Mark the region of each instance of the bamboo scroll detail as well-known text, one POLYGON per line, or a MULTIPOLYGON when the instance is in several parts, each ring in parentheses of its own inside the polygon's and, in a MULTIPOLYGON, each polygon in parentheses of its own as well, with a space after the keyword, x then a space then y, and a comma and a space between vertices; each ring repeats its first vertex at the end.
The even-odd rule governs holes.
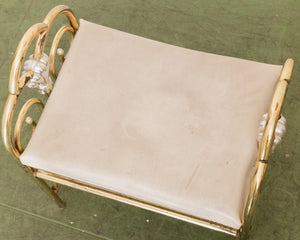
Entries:
MULTIPOLYGON (((9 94, 4 110, 2 120, 2 126, 1 130, 4 144, 7 150, 19 161, 19 157, 21 153, 16 145, 16 140, 12 136, 12 120, 16 104, 21 92, 24 87, 34 76, 34 72, 31 70, 23 73, 20 78, 21 67, 26 53, 31 43, 36 36, 43 33, 48 30, 48 26, 43 23, 39 23, 34 25, 26 31, 19 44, 16 51, 11 70, 10 74, 9 87, 9 94)), ((46 42, 42 38, 38 44, 42 45, 46 42)))
POLYGON ((75 17, 69 7, 61 5, 52 9, 45 18, 43 23, 36 24, 29 28, 23 36, 17 48, 13 61, 10 74, 9 85, 9 95, 5 107, 2 120, 2 136, 4 144, 7 150, 19 161, 19 157, 23 150, 20 139, 21 126, 26 116, 25 116, 30 107, 35 104, 39 106, 41 111, 43 107, 43 103, 36 98, 28 100, 21 109, 15 127, 14 134, 12 137, 12 121, 13 115, 17 101, 24 87, 38 88, 40 93, 48 95, 51 92, 53 83, 49 75, 49 68, 51 64, 51 69, 50 71, 56 75, 54 68, 55 51, 53 54, 53 49, 57 49, 60 40, 64 33, 68 31, 71 33, 71 44, 74 35, 78 29, 78 24, 75 17), (50 51, 49 58, 44 52, 44 47, 50 29, 55 19, 61 14, 65 14, 69 21, 70 25, 63 26, 57 33, 54 38, 50 51), (35 38, 36 39, 34 54, 30 56, 28 60, 23 64, 24 58, 30 45, 35 38), (22 76, 20 77, 22 65, 23 65, 23 69, 22 76))
POLYGON ((52 45, 56 48, 64 32, 68 31, 72 33, 71 40, 78 29, 78 24, 75 17, 69 7, 61 5, 52 9, 48 14, 42 23, 36 24, 29 28, 23 36, 16 50, 10 73, 9 84, 9 94, 4 109, 2 120, 1 133, 4 145, 7 150, 14 158, 19 166, 26 172, 28 176, 32 178, 47 195, 54 200, 57 205, 61 208, 65 206, 62 200, 56 194, 59 188, 59 184, 54 184, 52 188, 43 180, 34 176, 34 169, 26 166, 21 163, 19 158, 23 151, 23 148, 21 144, 21 129, 24 119, 27 124, 31 125, 33 131, 35 128, 35 122, 30 117, 26 117, 27 112, 33 105, 37 105, 42 112, 44 106, 41 100, 34 98, 29 99, 22 107, 18 115, 14 130, 14 134, 12 136, 12 127, 13 117, 17 101, 25 85, 31 87, 38 88, 40 93, 48 95, 52 89, 52 81, 49 77, 49 69, 50 63, 54 62, 55 54, 51 53, 49 57, 44 53, 44 47, 50 29, 54 20, 61 14, 66 15, 71 26, 64 26, 57 34, 52 45), (34 54, 30 56, 28 60, 23 64, 24 59, 28 49, 32 42, 36 38, 34 54), (21 72, 22 64, 24 69, 21 76, 21 72))
POLYGON ((70 32, 71 38, 70 45, 72 44, 73 36, 74 38, 75 30, 70 26, 66 25, 62 27, 61 27, 54 37, 50 50, 49 59, 50 68, 50 72, 53 78, 56 79, 57 77, 57 75, 55 69, 55 61, 56 51, 60 58, 60 62, 61 60, 63 62, 65 57, 63 49, 58 49, 58 45, 62 37, 66 32, 70 32), (63 56, 63 58, 60 57, 61 56, 63 56))
MULTIPOLYGON (((23 148, 21 145, 21 136, 20 138, 21 132, 22 124, 28 111, 32 105, 36 104, 39 108, 42 113, 44 106, 44 104, 39 99, 35 98, 32 98, 28 100, 22 107, 17 118, 15 126, 14 135, 15 145, 19 152, 22 153, 24 149, 23 148)), ((32 122, 29 122, 27 118, 28 125, 29 124, 33 124, 33 121, 31 118, 32 122)))
MULTIPOLYGON (((74 31, 74 33, 76 33, 79 27, 79 26, 75 17, 71 9, 67 6, 63 5, 59 5, 54 8, 48 13, 43 22, 44 23, 48 26, 49 30, 50 29, 53 23, 58 16, 62 14, 66 15, 69 21, 70 25, 74 31)), ((35 47, 34 55, 35 59, 39 59, 43 56, 44 50, 44 45, 39 46, 38 42, 42 39, 46 39, 48 35, 49 31, 40 34, 37 40, 35 47)))

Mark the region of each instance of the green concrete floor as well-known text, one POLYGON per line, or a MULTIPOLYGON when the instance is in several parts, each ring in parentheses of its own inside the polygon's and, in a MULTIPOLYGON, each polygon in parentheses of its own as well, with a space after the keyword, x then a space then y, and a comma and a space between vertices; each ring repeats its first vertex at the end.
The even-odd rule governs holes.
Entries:
MULTIPOLYGON (((196 1, 192 0, 178 1, 171 1, 154 0, 150 1, 128 0, 109 1, 89 0, 41 1, 0 0, 0 111, 2 112, 7 94, 9 71, 14 51, 23 33, 33 24, 41 21, 53 6, 64 3, 72 8, 77 17, 138 35, 180 46, 219 54, 276 64, 282 64, 288 56, 294 58, 296 63, 291 84, 288 93, 283 113, 288 120, 286 134, 281 145, 277 148, 272 156, 266 176, 252 233, 252 239, 260 240, 267 239, 295 240, 300 238, 300 138, 300 94, 300 0, 256 0, 248 1, 218 0, 196 1)), ((43 239, 129 239, 133 240, 152 239, 196 239, 200 240, 235 239, 229 236, 170 218, 63 186, 59 194, 67 203, 66 210, 59 210, 22 171, 5 152, 2 144, 0 144, 0 240, 26 239, 30 240, 43 239)))

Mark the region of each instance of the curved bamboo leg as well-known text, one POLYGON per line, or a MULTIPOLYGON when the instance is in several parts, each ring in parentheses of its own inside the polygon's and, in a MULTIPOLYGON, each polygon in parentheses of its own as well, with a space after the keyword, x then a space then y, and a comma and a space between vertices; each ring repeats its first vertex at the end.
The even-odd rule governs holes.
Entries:
POLYGON ((28 174, 37 184, 41 189, 43 191, 56 203, 58 207, 62 209, 65 208, 65 204, 62 200, 57 194, 57 193, 56 189, 54 189, 47 184, 44 180, 36 177, 32 173, 28 174))

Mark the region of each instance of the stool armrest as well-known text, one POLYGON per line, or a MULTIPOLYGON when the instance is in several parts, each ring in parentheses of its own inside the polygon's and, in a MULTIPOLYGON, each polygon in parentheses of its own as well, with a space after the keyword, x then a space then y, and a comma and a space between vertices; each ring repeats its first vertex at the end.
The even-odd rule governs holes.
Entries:
POLYGON ((283 104, 288 85, 290 81, 293 67, 294 63, 293 59, 287 59, 282 69, 273 97, 266 121, 265 127, 261 141, 259 145, 258 156, 256 162, 254 174, 252 178, 243 216, 243 224, 239 231, 239 236, 243 239, 247 239, 249 236, 249 232, 251 229, 254 218, 254 214, 258 201, 261 186, 265 173, 267 167, 268 159, 270 155, 274 141, 275 131, 278 121, 280 117, 283 104))

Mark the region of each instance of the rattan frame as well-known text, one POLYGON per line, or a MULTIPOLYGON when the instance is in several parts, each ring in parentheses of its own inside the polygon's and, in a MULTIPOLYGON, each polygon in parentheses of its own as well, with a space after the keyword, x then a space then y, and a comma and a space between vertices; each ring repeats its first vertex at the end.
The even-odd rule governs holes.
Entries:
MULTIPOLYGON (((65 14, 71 24, 62 27, 55 36, 50 51, 49 58, 51 75, 55 78, 57 74, 55 73, 54 62, 55 56, 59 42, 65 32, 70 32, 73 37, 79 26, 73 13, 69 7, 63 5, 59 5, 51 10, 46 17, 43 22, 34 25, 26 31, 17 48, 11 68, 9 83, 9 93, 2 117, 2 138, 6 149, 11 154, 18 164, 40 187, 47 195, 51 197, 61 209, 65 206, 63 202, 57 194, 59 187, 59 183, 65 185, 112 199, 156 212, 182 220, 231 235, 243 239, 248 239, 250 230, 254 219, 254 214, 258 200, 261 186, 274 140, 274 133, 276 128, 277 122, 281 115, 281 111, 285 96, 288 84, 289 84, 294 63, 292 59, 288 59, 285 63, 282 69, 268 114, 265 128, 262 139, 260 143, 255 169, 247 199, 245 206, 242 225, 240 229, 236 229, 214 222, 192 216, 136 199, 105 189, 83 183, 76 180, 57 175, 46 171, 29 167, 22 164, 19 158, 23 150, 20 139, 21 128, 26 114, 32 105, 38 105, 42 112, 43 106, 42 101, 36 98, 32 98, 27 101, 22 108, 17 118, 14 131, 14 135, 12 135, 12 120, 15 108, 19 95, 26 84, 33 76, 33 71, 28 71, 20 76, 21 69, 24 57, 32 41, 36 38, 34 54, 34 59, 38 60, 43 56, 45 43, 48 34, 54 20, 61 14, 65 14), (50 186, 43 179, 52 181, 54 185, 50 186)), ((35 123, 32 121, 26 121, 31 125, 34 131, 35 123)), ((61 59, 65 58, 61 55, 61 59)))

